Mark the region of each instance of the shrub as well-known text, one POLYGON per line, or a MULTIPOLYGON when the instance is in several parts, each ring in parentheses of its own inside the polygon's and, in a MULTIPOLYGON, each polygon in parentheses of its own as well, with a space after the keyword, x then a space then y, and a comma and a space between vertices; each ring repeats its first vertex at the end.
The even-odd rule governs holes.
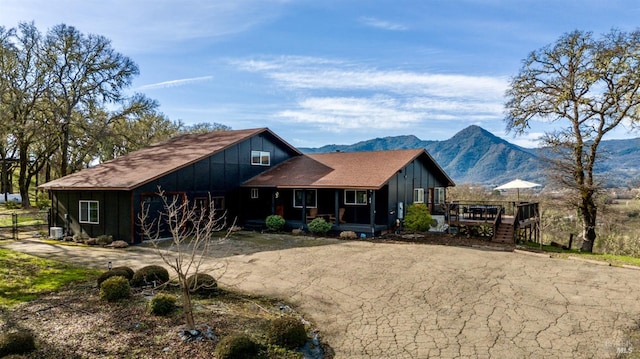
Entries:
POLYGON ((44 192, 39 192, 36 198, 36 205, 39 210, 43 210, 51 207, 52 203, 48 196, 48 194, 44 192))
POLYGON ((298 319, 291 317, 280 317, 269 324, 267 331, 267 337, 270 343, 290 349, 294 349, 303 346, 307 340, 307 334, 303 323, 298 319))
POLYGON ((422 203, 415 203, 407 207, 407 213, 404 220, 404 226, 408 229, 416 231, 427 231, 434 223, 426 204, 422 203))
POLYGON ((236 335, 228 336, 222 339, 217 345, 215 351, 216 358, 221 359, 248 359, 256 357, 260 350, 260 346, 248 336, 243 334, 238 334, 236 335))
POLYGON ((326 222, 324 218, 319 217, 314 219, 308 224, 309 231, 317 235, 323 235, 327 233, 332 227, 331 223, 326 222))
POLYGON ((113 237, 110 235, 101 235, 96 238, 96 244, 101 245, 108 245, 112 243, 113 241, 113 237))
POLYGON ((6 209, 9 210, 21 209, 21 204, 18 203, 10 200, 4 203, 6 209))
POLYGON ((98 287, 101 287, 102 283, 107 279, 112 277, 119 276, 126 278, 129 281, 132 277, 129 272, 123 269, 119 268, 112 268, 114 269, 101 273, 97 279, 97 283, 98 287))
POLYGON ((126 275, 124 275, 124 277, 130 280, 133 278, 135 272, 134 271, 134 270, 127 266, 120 266, 112 268, 112 272, 114 270, 122 271, 126 273, 126 275))
POLYGON ((19 354, 24 354, 35 350, 35 342, 33 332, 25 330, 11 332, 0 334, 0 357, 19 354))
POLYGON ((176 297, 166 294, 158 294, 150 301, 149 308, 150 313, 162 316, 170 314, 175 308, 176 301, 176 297))
POLYGON ((271 215, 267 217, 265 222, 267 227, 269 231, 277 232, 282 230, 285 226, 285 222, 284 218, 279 215, 271 215))
POLYGON ((198 292, 199 293, 206 293, 215 290, 217 287, 217 283, 215 279, 211 275, 204 273, 198 273, 193 275, 192 275, 187 278, 187 285, 190 292, 194 293, 198 292))
POLYGON ((169 281, 169 274, 167 270, 163 267, 156 265, 149 265, 139 269, 135 272, 131 282, 133 287, 138 287, 155 282, 159 284, 165 283, 169 281))
POLYGON ((130 294, 130 286, 129 282, 125 277, 119 276, 115 276, 107 279, 103 281, 100 287, 100 298, 107 301, 111 302, 126 298, 128 298, 130 294))
POLYGON ((339 236, 342 239, 356 239, 358 238, 357 234, 353 231, 342 231, 339 236))

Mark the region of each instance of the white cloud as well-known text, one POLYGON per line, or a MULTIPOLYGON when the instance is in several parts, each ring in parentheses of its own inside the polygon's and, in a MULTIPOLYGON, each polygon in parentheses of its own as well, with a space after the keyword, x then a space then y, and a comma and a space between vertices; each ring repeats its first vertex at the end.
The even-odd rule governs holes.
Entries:
POLYGON ((358 20, 365 25, 368 26, 385 30, 398 31, 403 31, 408 30, 408 27, 404 25, 384 20, 379 19, 372 17, 362 17, 358 20))
POLYGON ((397 70, 386 70, 372 69, 334 60, 326 60, 314 58, 295 57, 270 60, 259 60, 237 61, 233 62, 241 69, 254 72, 261 72, 282 86, 294 89, 362 90, 389 91, 404 94, 418 94, 430 96, 484 99, 501 99, 508 85, 508 79, 501 77, 479 76, 452 74, 434 74, 426 72, 416 72, 397 70))
POLYGON ((262 23, 270 21, 278 16, 285 1, 241 0, 228 1, 220 0, 183 0, 178 3, 172 0, 112 0, 96 1, 74 0, 29 0, 2 0, 0 15, 0 24, 9 27, 16 26, 19 21, 35 21, 36 26, 44 32, 49 28, 60 23, 74 26, 84 33, 94 33, 102 35, 112 40, 116 48, 127 53, 152 49, 161 49, 184 40, 207 37, 214 38, 226 36, 246 31, 262 23))
POLYGON ((344 61, 319 58, 293 56, 267 59, 232 61, 237 69, 261 74, 283 90, 295 95, 296 102, 290 109, 276 113, 275 117, 283 121, 306 124, 331 131, 352 130, 371 131, 383 129, 415 128, 431 121, 490 121, 501 120, 503 116, 503 95, 508 85, 507 79, 500 77, 442 74, 391 69, 376 69, 344 61))
POLYGON ((201 77, 189 78, 165 81, 157 83, 151 84, 143 85, 135 89, 139 91, 148 90, 167 88, 187 85, 200 82, 212 80, 214 76, 203 76, 201 77))
POLYGON ((329 131, 337 131, 347 129, 388 129, 407 128, 421 119, 420 115, 414 112, 402 110, 402 105, 392 98, 381 96, 377 96, 370 98, 340 98, 336 97, 316 98, 310 98, 300 101, 298 109, 282 111, 276 114, 277 118, 290 121, 317 126, 329 131))

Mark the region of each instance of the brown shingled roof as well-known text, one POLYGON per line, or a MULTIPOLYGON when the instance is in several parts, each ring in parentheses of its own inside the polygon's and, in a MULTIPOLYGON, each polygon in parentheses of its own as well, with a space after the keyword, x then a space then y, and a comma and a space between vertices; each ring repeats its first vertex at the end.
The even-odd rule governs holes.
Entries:
MULTIPOLYGON (((38 187, 42 189, 70 189, 74 190, 87 189, 120 190, 130 190, 198 161, 263 132, 267 132, 276 138, 282 140, 267 128, 227 131, 220 131, 203 134, 189 134, 175 137, 165 142, 153 145, 101 164, 44 184, 38 187)), ((292 151, 299 153, 295 148, 291 147, 292 151)))
POLYGON ((337 152, 305 155, 291 159, 272 169, 263 173, 244 183, 243 186, 248 187, 308 188, 333 188, 378 189, 385 185, 397 172, 409 163, 420 156, 425 156, 425 160, 434 164, 448 183, 453 186, 453 182, 444 172, 424 149, 376 151, 366 152, 337 152))

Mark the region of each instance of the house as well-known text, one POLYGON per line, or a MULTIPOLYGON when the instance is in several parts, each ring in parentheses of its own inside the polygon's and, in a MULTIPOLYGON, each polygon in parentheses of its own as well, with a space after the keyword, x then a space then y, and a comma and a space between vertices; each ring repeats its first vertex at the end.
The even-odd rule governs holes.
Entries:
POLYGON ((333 222, 336 230, 353 230, 371 235, 393 226, 405 211, 404 205, 415 202, 427 202, 434 213, 438 211, 438 204, 444 202, 447 187, 455 184, 424 149, 349 153, 343 152, 304 155, 267 128, 183 135, 47 183, 38 187, 49 191, 52 201, 51 226, 61 227, 70 233, 85 233, 93 237, 105 234, 133 243, 142 241, 138 220, 143 203, 155 213, 162 208, 156 193, 159 187, 167 193, 178 195, 193 201, 214 201, 216 208, 227 211, 229 218, 238 218, 239 223, 262 221, 270 214, 281 214, 291 227, 304 227, 310 218, 322 216, 333 222))
POLYGON ((293 158, 246 181, 241 187, 251 190, 248 199, 248 218, 262 218, 271 213, 281 214, 292 227, 300 227, 314 217, 323 217, 334 223, 334 231, 351 230, 369 236, 394 227, 397 219, 402 218, 405 212, 405 205, 417 202, 427 203, 432 213, 444 213, 440 204, 444 204, 447 186, 455 186, 453 182, 429 154, 423 149, 362 152, 338 152, 306 155, 293 158))
POLYGON ((254 129, 183 135, 81 171, 41 185, 38 189, 49 190, 52 202, 50 225, 64 228, 66 232, 75 233, 83 232, 92 237, 108 234, 131 243, 136 243, 142 240, 137 220, 144 202, 149 206, 152 213, 159 209, 158 185, 167 193, 183 195, 187 198, 199 201, 208 201, 210 196, 218 209, 227 211, 232 216, 239 214, 243 203, 240 193, 240 184, 271 167, 302 154, 267 128, 254 129))

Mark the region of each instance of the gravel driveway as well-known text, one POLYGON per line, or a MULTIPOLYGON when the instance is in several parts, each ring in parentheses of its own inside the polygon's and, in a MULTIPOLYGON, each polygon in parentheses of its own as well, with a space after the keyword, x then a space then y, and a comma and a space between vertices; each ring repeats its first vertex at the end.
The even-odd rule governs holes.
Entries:
MULTIPOLYGON (((333 347, 337 358, 426 358, 430 357, 457 358, 613 357, 619 352, 633 350, 625 340, 624 331, 636 326, 640 313, 640 271, 569 260, 544 258, 525 254, 454 247, 401 243, 393 244, 352 241, 332 241, 330 245, 275 250, 236 255, 214 260, 227 262, 226 270, 219 273, 221 285, 257 294, 284 298, 294 303, 320 328, 323 339, 333 347)), ((103 263, 107 260, 136 267, 157 261, 151 250, 138 247, 124 251, 44 245, 33 240, 1 244, 7 247, 48 257, 65 258, 85 263, 103 263)))

